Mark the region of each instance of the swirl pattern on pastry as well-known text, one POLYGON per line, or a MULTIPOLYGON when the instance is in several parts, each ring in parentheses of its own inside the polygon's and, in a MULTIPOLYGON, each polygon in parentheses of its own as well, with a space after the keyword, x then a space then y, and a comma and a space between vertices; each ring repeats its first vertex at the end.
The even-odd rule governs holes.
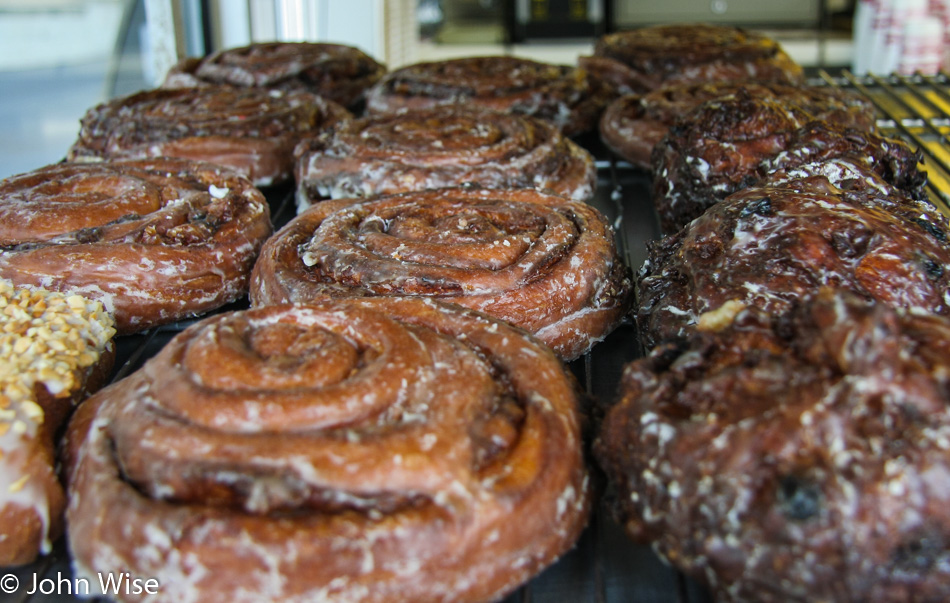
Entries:
POLYGON ((367 109, 371 114, 390 113, 447 104, 475 105, 499 111, 532 116, 552 123, 566 135, 574 135, 593 129, 600 112, 608 100, 607 91, 588 77, 583 70, 568 66, 554 65, 508 56, 488 56, 414 64, 389 73, 368 93, 367 109))
POLYGON ((950 225, 936 208, 926 202, 910 199, 859 164, 833 162, 821 165, 821 172, 777 172, 771 182, 736 193, 707 211, 681 231, 650 246, 650 256, 639 275, 637 315, 641 336, 647 347, 690 334, 702 320, 710 320, 721 307, 728 313, 728 303, 754 306, 777 315, 788 311, 795 302, 813 296, 821 285, 833 285, 899 308, 950 315, 950 225))
POLYGON ((295 218, 265 244, 252 275, 251 302, 256 305, 314 300, 331 297, 393 296, 423 296, 459 304, 502 319, 530 331, 566 359, 576 358, 605 336, 622 320, 629 303, 631 284, 628 270, 617 255, 610 226, 600 212, 588 205, 528 189, 516 190, 441 189, 372 198, 368 200, 347 199, 321 202, 295 218))
POLYGON ((581 57, 579 64, 615 90, 618 95, 645 93, 660 87, 705 82, 770 81, 798 84, 803 82, 803 71, 782 49, 776 41, 763 35, 730 26, 703 24, 666 24, 607 34, 601 37, 595 45, 593 57, 581 57))
POLYGON ((158 601, 485 601, 500 598, 571 547, 585 524, 589 505, 588 479, 582 453, 576 384, 549 350, 512 327, 469 310, 422 299, 371 298, 306 305, 273 306, 211 317, 184 331, 136 373, 83 404, 70 426, 70 499, 68 522, 71 547, 80 576, 120 570, 157 578, 162 586, 158 601))
POLYGON ((922 156, 904 142, 829 121, 817 120, 815 114, 800 104, 786 101, 779 97, 754 97, 746 90, 740 89, 735 95, 704 103, 678 120, 667 136, 653 150, 653 198, 664 232, 672 233, 730 194, 759 182, 773 172, 840 158, 861 163, 896 187, 918 198, 925 198, 926 173, 918 167, 922 156))
POLYGON ((565 137, 555 127, 536 119, 472 107, 439 106, 428 109, 377 116, 346 122, 316 138, 302 142, 295 151, 297 158, 298 208, 302 210, 318 199, 376 195, 472 184, 488 188, 532 188, 545 189, 579 201, 586 201, 592 196, 596 180, 596 170, 590 154, 565 137))
POLYGON ((619 402, 609 410, 595 450, 618 494, 615 498, 617 518, 634 539, 648 543, 677 567, 709 585, 719 599, 733 601, 941 601, 950 598, 950 566, 946 544, 950 537, 949 415, 950 323, 946 317, 899 311, 842 293, 825 289, 813 300, 777 321, 749 307, 715 329, 678 344, 665 345, 625 368, 619 402))
POLYGON ((172 88, 226 84, 231 86, 268 88, 289 91, 304 90, 345 106, 351 106, 361 100, 365 91, 379 80, 387 68, 357 48, 340 44, 301 42, 269 42, 252 44, 244 47, 224 49, 200 59, 184 59, 168 72, 163 87, 172 88))
POLYGON ((105 159, 139 159, 165 156, 207 161, 231 168, 248 177, 258 186, 268 186, 291 178, 293 173, 293 149, 299 140, 350 116, 346 110, 336 104, 304 91, 284 91, 250 88, 242 89, 224 86, 144 91, 103 103, 89 110, 83 118, 79 138, 70 149, 67 158, 71 161, 93 161, 105 159))
POLYGON ((268 205, 262 194, 245 178, 216 165, 180 159, 155 159, 136 161, 54 165, 0 181, 0 276, 20 285, 40 286, 52 290, 78 292, 102 302, 115 316, 119 333, 128 333, 203 313, 238 299, 246 292, 249 274, 262 243, 272 232, 268 205))
POLYGON ((616 100, 608 106, 601 118, 600 135, 605 144, 620 156, 640 168, 648 170, 652 167, 651 158, 653 147, 662 140, 676 120, 706 102, 735 95, 741 88, 754 98, 774 98, 783 103, 794 103, 812 114, 815 119, 869 132, 875 125, 874 106, 867 100, 849 91, 831 87, 792 86, 778 83, 746 83, 724 82, 720 83, 703 83, 660 88, 643 95, 628 95, 616 100))

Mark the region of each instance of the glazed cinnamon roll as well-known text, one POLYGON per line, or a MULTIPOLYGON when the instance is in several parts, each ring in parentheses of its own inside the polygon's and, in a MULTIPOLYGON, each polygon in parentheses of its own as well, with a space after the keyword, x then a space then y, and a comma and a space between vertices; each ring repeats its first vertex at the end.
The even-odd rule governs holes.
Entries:
POLYGON ((33 561, 38 554, 50 552, 52 544, 62 533, 66 496, 59 478, 55 452, 57 433, 75 404, 102 385, 114 362, 113 320, 100 304, 77 295, 68 295, 42 290, 15 289, 8 281, 0 279, 0 390, 0 535, 0 566, 19 565, 33 561))
POLYGON ((590 493, 582 451, 576 385, 550 350, 510 326, 465 309, 420 299, 373 298, 332 301, 315 305, 273 306, 211 317, 181 333, 139 371, 83 404, 70 426, 69 542, 79 577, 118 571, 157 579, 161 587, 152 601, 486 601, 501 598, 571 547, 586 522, 590 493))
POLYGON ((781 320, 771 320, 750 307, 712 329, 678 345, 663 346, 625 369, 618 403, 609 410, 595 451, 617 491, 614 501, 618 521, 635 540, 646 543, 676 567, 709 585, 717 599, 728 601, 940 601, 950 599, 950 569, 946 544, 950 539, 950 465, 948 461, 950 322, 946 317, 903 312, 828 289, 781 320))
POLYGON ((296 150, 297 160, 298 208, 305 209, 316 199, 375 195, 473 184, 489 188, 532 188, 545 189, 579 201, 588 200, 593 194, 596 178, 593 157, 552 126, 536 119, 472 107, 441 106, 432 108, 346 122, 319 137, 301 143, 296 150))
POLYGON ((939 210, 928 202, 911 199, 859 164, 837 161, 819 165, 816 170, 799 169, 774 173, 771 181, 736 193, 713 207, 678 233, 650 245, 649 258, 639 273, 637 318, 642 340, 648 348, 665 341, 686 337, 704 323, 724 319, 745 306, 754 306, 774 315, 784 314, 797 302, 814 296, 821 285, 832 285, 907 311, 950 315, 950 226, 939 210))
POLYGON ((608 100, 607 91, 589 78, 584 71, 573 67, 548 64, 507 56, 467 58, 415 64, 389 73, 368 92, 367 111, 375 114, 396 112, 448 104, 475 105, 491 109, 536 117, 552 123, 566 135, 574 135, 593 129, 601 110, 608 100))
POLYGON ((221 50, 203 58, 191 58, 182 60, 168 72, 163 87, 170 88, 225 85, 240 87, 254 87, 292 91, 301 90, 309 92, 345 106, 351 106, 360 101, 366 89, 376 83, 386 71, 386 67, 355 47, 326 43, 296 42, 268 42, 221 50))
POLYGON ((705 102, 733 96, 742 90, 755 98, 770 98, 785 104, 794 104, 811 113, 814 119, 866 131, 873 129, 875 125, 874 105, 862 97, 843 89, 828 87, 791 86, 777 83, 742 83, 726 82, 693 84, 660 88, 644 95, 627 95, 611 103, 601 117, 600 126, 601 139, 614 152, 634 165, 648 171, 651 167, 651 156, 654 146, 660 142, 677 120, 705 102))
POLYGON ((808 107, 776 97, 754 97, 748 90, 740 89, 734 95, 707 102, 679 119, 669 133, 653 150, 653 199, 664 233, 674 233, 730 194, 761 182, 773 172, 840 159, 860 163, 895 187, 917 198, 925 198, 926 173, 918 167, 922 156, 901 140, 886 138, 875 133, 849 127, 843 121, 821 120, 808 107))
POLYGON ((99 301, 115 315, 118 332, 128 333, 200 314, 238 299, 246 293, 249 274, 263 241, 272 231, 266 199, 247 179, 213 164, 165 158, 139 161, 55 165, 0 181, 0 276, 20 285, 40 286, 58 291, 82 293, 99 301))
POLYGON ((619 95, 644 93, 661 87, 704 82, 771 81, 798 84, 803 82, 803 71, 782 49, 778 43, 767 36, 730 26, 703 24, 668 24, 612 33, 601 37, 595 45, 593 57, 581 57, 579 65, 610 86, 619 95))
POLYGON ((422 296, 455 303, 493 315, 530 331, 566 359, 576 358, 605 336, 621 321, 629 304, 631 280, 614 247, 613 232, 603 216, 591 206, 529 189, 513 190, 440 189, 359 200, 347 199, 321 202, 298 216, 266 243, 252 273, 251 300, 254 305, 297 302, 336 297, 390 296, 422 296))
POLYGON ((141 92, 107 102, 90 109, 83 118, 79 138, 70 149, 67 158, 72 161, 95 161, 105 159, 138 159, 165 156, 207 161, 231 168, 250 178, 258 186, 272 185, 293 177, 293 149, 299 140, 350 116, 347 111, 338 105, 307 92, 224 87, 201 87, 177 89, 160 89, 141 92))

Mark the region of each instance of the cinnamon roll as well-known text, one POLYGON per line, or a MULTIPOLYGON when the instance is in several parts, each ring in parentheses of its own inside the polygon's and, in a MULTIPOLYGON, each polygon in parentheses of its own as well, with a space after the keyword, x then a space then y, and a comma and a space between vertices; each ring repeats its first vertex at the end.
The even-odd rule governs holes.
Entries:
POLYGON ((33 561, 38 554, 50 552, 52 542, 62 534, 66 498, 57 471, 55 436, 76 402, 102 385, 114 362, 113 321, 100 304, 77 295, 69 295, 41 290, 17 289, 7 281, 0 279, 0 445, 0 545, 0 566, 19 565, 33 561))
POLYGON ((299 140, 350 116, 347 111, 338 105, 307 92, 225 87, 201 87, 195 88, 149 90, 109 101, 90 109, 83 118, 79 137, 66 156, 71 161, 95 161, 105 159, 139 159, 166 156, 208 161, 237 170, 259 186, 275 185, 293 176, 293 149, 299 140))
POLYGON ((376 83, 386 71, 386 67, 355 47, 337 44, 304 42, 268 42, 221 50, 203 58, 183 59, 168 72, 163 87, 170 88, 228 85, 239 87, 256 87, 288 91, 304 90, 344 106, 352 106, 361 100, 366 89, 376 83))
POLYGON ((653 199, 664 232, 674 232, 732 193, 761 181, 774 171, 821 163, 838 158, 861 163, 894 186, 917 198, 925 198, 926 173, 920 169, 921 155, 901 140, 889 139, 870 132, 849 127, 843 123, 820 119, 805 106, 776 97, 753 97, 746 89, 739 89, 735 95, 704 103, 678 120, 667 136, 653 149, 653 199))
POLYGON ((948 461, 950 322, 947 317, 905 312, 827 289, 783 319, 773 319, 750 307, 686 342, 662 346, 625 369, 618 403, 608 411, 595 452, 617 492, 614 502, 618 520, 635 540, 648 543, 673 565, 707 584, 718 599, 732 601, 937 601, 950 599, 950 567, 946 542, 950 541, 950 465, 948 461))
POLYGON ((566 359, 576 358, 605 336, 621 321, 629 304, 631 280, 614 247, 613 232, 601 213, 587 204, 532 190, 441 189, 373 198, 368 200, 348 199, 320 202, 294 219, 266 243, 253 270, 250 296, 253 305, 299 302, 336 297, 390 296, 421 296, 452 302, 490 314, 530 331, 566 359))
POLYGON ((251 268, 262 244, 272 231, 267 202, 246 178, 212 164, 179 159, 164 159, 86 164, 58 164, 0 181, 0 276, 20 285, 39 286, 58 291, 78 292, 102 302, 115 317, 119 333, 128 333, 200 314, 235 300, 245 294, 251 268))
POLYGON ((566 135, 574 135, 593 129, 600 112, 609 99, 606 89, 590 79, 584 71, 573 67, 548 64, 507 56, 488 56, 467 58, 415 64, 389 73, 368 92, 367 110, 375 115, 447 104, 475 105, 500 111, 532 116, 552 123, 566 135))
POLYGON ((644 93, 661 87, 704 82, 774 81, 792 84, 803 83, 803 70, 782 49, 776 41, 766 36, 731 26, 704 24, 668 24, 646 27, 604 35, 596 43, 593 57, 581 57, 579 64, 614 90, 617 95, 644 93))
POLYGON ((754 306, 777 316, 786 313, 796 302, 813 296, 821 285, 832 285, 904 310, 950 315, 950 246, 950 224, 932 204, 909 198, 858 163, 838 161, 819 165, 817 170, 800 169, 776 173, 769 182, 732 195, 686 226, 683 230, 650 246, 649 258, 639 273, 637 318, 642 339, 647 347, 691 334, 702 323, 726 318, 745 306, 754 306))
POLYGON ((297 162, 298 207, 302 210, 319 198, 362 196, 474 184, 490 188, 543 188, 579 201, 591 198, 597 177, 592 156, 549 124, 529 117, 500 113, 475 107, 439 106, 428 109, 378 116, 346 122, 318 137, 302 142, 296 149, 297 162))
POLYGON ((550 350, 510 326, 462 308, 420 299, 373 298, 330 301, 315 305, 273 306, 211 317, 179 334, 138 372, 98 394, 81 407, 69 428, 69 541, 78 575, 94 583, 97 572, 123 571, 156 579, 161 586, 153 601, 486 601, 501 598, 571 547, 586 522, 590 494, 582 450, 576 385, 550 350))
POLYGON ((707 101, 733 96, 742 89, 755 98, 769 98, 801 107, 813 115, 814 119, 866 131, 872 130, 875 125, 875 114, 873 105, 861 96, 839 88, 825 87, 793 86, 776 83, 704 83, 660 88, 643 95, 627 95, 611 103, 601 117, 600 128, 601 139, 611 150, 637 167, 647 170, 651 169, 651 154, 654 146, 662 140, 676 120, 707 101))

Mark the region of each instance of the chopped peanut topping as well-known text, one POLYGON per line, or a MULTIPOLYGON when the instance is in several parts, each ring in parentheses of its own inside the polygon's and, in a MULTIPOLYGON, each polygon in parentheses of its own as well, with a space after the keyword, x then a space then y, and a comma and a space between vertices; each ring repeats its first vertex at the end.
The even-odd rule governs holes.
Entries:
POLYGON ((14 433, 25 433, 28 423, 42 424, 44 410, 35 402, 34 387, 41 382, 53 396, 69 396, 78 385, 85 370, 96 363, 115 333, 114 322, 99 302, 89 300, 79 295, 68 295, 37 289, 16 289, 7 281, 0 280, 0 393, 0 437, 12 428, 14 433))
POLYGON ((697 325, 697 329, 701 331, 709 331, 718 332, 732 324, 735 318, 747 306, 738 300, 729 300, 718 308, 704 313, 700 316, 697 325))
POLYGON ((29 479, 29 475, 25 475, 20 478, 11 484, 8 488, 9 492, 12 493, 18 492, 23 489, 24 486, 29 479))

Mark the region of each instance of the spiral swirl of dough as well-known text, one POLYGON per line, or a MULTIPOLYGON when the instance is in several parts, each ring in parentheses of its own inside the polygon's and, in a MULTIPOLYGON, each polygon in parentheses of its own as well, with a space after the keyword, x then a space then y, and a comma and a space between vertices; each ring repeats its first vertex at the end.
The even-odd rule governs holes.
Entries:
POLYGON ((151 160, 55 165, 0 181, 0 276, 20 286, 34 286, 56 291, 80 293, 102 302, 115 317, 119 333, 128 333, 190 317, 235 301, 247 291, 249 273, 263 242, 272 232, 267 201, 248 179, 212 164, 179 159, 155 159, 151 160))
POLYGON ((551 351, 509 326, 472 311, 427 300, 376 298, 266 307, 212 317, 180 334, 140 371, 91 399, 70 426, 70 541, 80 574, 123 570, 160 579, 162 601, 299 601, 490 600, 505 594, 570 548, 586 521, 589 494, 581 444, 576 385, 551 351))
POLYGON ((268 42, 220 50, 204 58, 183 60, 169 71, 163 86, 170 87, 228 85, 232 86, 270 88, 288 91, 304 90, 345 106, 353 105, 361 99, 365 90, 379 80, 387 68, 357 48, 338 44, 302 42, 268 42))
POLYGON ((382 78, 367 94, 367 110, 372 114, 392 113, 447 104, 475 105, 495 110, 533 116, 550 122, 567 135, 579 134, 595 127, 598 115, 609 99, 605 90, 589 78, 584 70, 569 66, 555 65, 507 56, 485 56, 415 64, 391 72, 382 78))
POLYGON ((286 91, 220 86, 145 91, 112 100, 90 109, 83 118, 79 138, 70 149, 67 158, 73 161, 94 161, 104 159, 138 159, 164 156, 202 160, 232 168, 253 180, 258 187, 275 184, 290 178, 293 172, 293 148, 305 135, 313 135, 351 114, 336 104, 304 91, 286 91))
POLYGON ((589 205, 532 190, 442 189, 371 198, 365 201, 347 199, 322 202, 297 217, 266 244, 252 274, 251 301, 256 305, 337 297, 388 296, 424 296, 459 304, 498 317, 534 333, 566 359, 576 358, 609 333, 622 318, 628 306, 631 279, 614 246, 613 233, 602 214, 589 205))
POLYGON ((440 107, 373 117, 348 122, 297 147, 298 205, 302 208, 321 197, 366 196, 473 184, 489 188, 533 188, 546 189, 581 202, 592 197, 596 179, 594 160, 588 153, 547 123, 530 118, 471 107, 440 107))

